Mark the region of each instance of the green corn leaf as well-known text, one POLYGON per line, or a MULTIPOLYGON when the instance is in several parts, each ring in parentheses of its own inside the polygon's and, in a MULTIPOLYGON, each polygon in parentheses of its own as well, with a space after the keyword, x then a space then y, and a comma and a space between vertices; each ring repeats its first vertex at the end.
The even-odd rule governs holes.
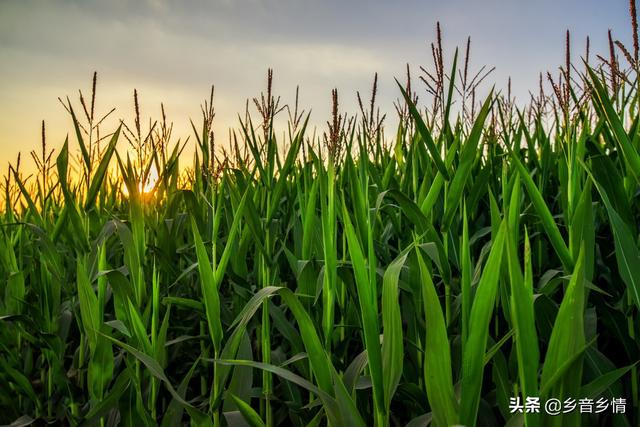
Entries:
POLYGON ((622 151, 624 157, 631 173, 634 177, 636 181, 640 183, 640 156, 636 148, 632 145, 620 119, 615 110, 607 91, 594 71, 590 67, 586 67, 591 79, 590 83, 593 89, 594 96, 593 98, 594 102, 599 108, 597 109, 602 118, 605 119, 611 130, 615 139, 622 151))
POLYGON ((226 394, 234 403, 237 407, 241 414, 248 424, 252 427, 263 427, 266 425, 262 420, 257 412, 247 403, 230 392, 226 394))
POLYGON ((528 172, 513 152, 511 157, 517 169, 530 197, 536 211, 542 222, 542 225, 550 240, 552 245, 566 270, 572 271, 574 263, 570 253, 553 217, 540 192, 536 186, 528 172))
POLYGON ((382 301, 382 321, 383 327, 382 360, 383 380, 385 396, 385 411, 389 411, 392 398, 400 381, 403 370, 404 351, 403 346, 403 336, 402 321, 399 302, 399 279, 401 271, 410 252, 408 250, 393 261, 386 270, 383 278, 382 301))
POLYGON ((195 221, 192 218, 192 227, 198 261, 198 268, 200 275, 201 292, 203 296, 208 328, 211 339, 215 350, 220 350, 223 336, 223 332, 220 317, 220 299, 216 282, 211 264, 195 221))
POLYGON ((79 259, 77 263, 77 277, 78 297, 80 304, 80 311, 84 332, 87 337, 90 349, 93 353, 97 345, 98 339, 98 335, 100 331, 101 321, 99 317, 98 299, 90 283, 88 275, 86 270, 85 261, 79 259))
POLYGON ((78 142, 85 165, 86 170, 89 171, 91 168, 91 162, 89 154, 81 131, 79 122, 77 118, 74 110, 68 98, 67 99, 67 106, 72 117, 74 128, 78 142))
POLYGON ((104 181, 105 176, 107 172, 109 164, 115 150, 122 124, 120 125, 110 140, 97 169, 96 170, 87 193, 85 204, 85 210, 87 211, 94 207, 98 193, 104 181))
POLYGON ((463 208, 463 231, 460 256, 461 271, 462 276, 461 279, 461 317, 462 349, 465 346, 468 338, 469 322, 470 313, 473 299, 472 296, 472 268, 470 254, 469 229, 466 203, 463 208))
MULTIPOLYGON (((530 273, 526 272, 524 278, 521 272, 516 250, 516 242, 512 231, 506 239, 506 245, 511 292, 510 301, 510 311, 511 319, 515 332, 515 341, 518 365, 519 382, 524 396, 538 396, 537 376, 539 363, 539 351, 537 333, 535 325, 535 317, 532 283, 530 283, 530 273)), ((528 237, 525 233, 525 259, 526 269, 530 269, 530 251, 528 237)), ((525 414, 525 425, 530 426, 538 425, 539 421, 537 416, 533 414, 525 414)))
POLYGON ((503 220, 492 244, 491 251, 481 276, 471 310, 469 322, 469 331, 467 343, 462 358, 462 374, 460 418, 461 422, 466 425, 475 425, 480 401, 483 376, 483 358, 486 348, 490 323, 497 292, 503 253, 505 237, 507 230, 507 223, 503 220))
POLYGON ((446 325, 440 302, 429 272, 419 250, 416 251, 422 288, 426 328, 424 372, 427 395, 432 411, 435 426, 447 426, 457 424, 458 418, 457 404, 453 388, 453 382, 451 368, 451 357, 446 325))
POLYGON ((493 93, 491 92, 483 104, 474 123, 468 138, 461 149, 460 158, 456 172, 448 188, 445 205, 446 209, 442 223, 442 227, 445 231, 450 228, 453 218, 462 197, 463 190, 470 175, 478 153, 478 146, 484 127, 484 123, 493 103, 493 93))
POLYGON ((343 203, 343 220, 345 224, 345 232, 354 273, 364 334, 365 347, 368 353, 369 363, 373 386, 374 401, 379 411, 384 409, 384 400, 382 362, 382 354, 379 342, 379 328, 377 308, 377 293, 371 280, 360 242, 353 226, 346 208, 343 203))
POLYGON ((447 181, 451 178, 444 163, 427 127, 415 105, 401 84, 396 80, 404 99, 414 120, 416 128, 425 144, 426 144, 430 154, 438 170, 447 181))
POLYGON ((640 309, 640 252, 634 238, 635 232, 632 232, 613 207, 607 194, 601 186, 594 179, 594 183, 605 205, 610 221, 611 228, 613 232, 618 268, 621 278, 627 286, 628 291, 637 307, 640 309))
POLYGON ((579 394, 579 396, 586 398, 597 399, 608 389, 622 377, 629 372, 632 368, 638 364, 638 361, 632 365, 610 371, 600 376, 589 383, 581 387, 579 394))
POLYGON ((142 352, 135 348, 112 337, 103 333, 99 333, 104 337, 118 346, 131 354, 145 366, 154 377, 164 382, 167 389, 174 399, 187 409, 195 410, 196 409, 181 396, 177 392, 174 388, 158 362, 151 356, 142 352))
MULTIPOLYGON (((541 393, 543 397, 550 396, 562 400, 571 396, 577 396, 580 390, 582 375, 582 354, 586 348, 585 344, 584 325, 585 271, 584 263, 585 259, 584 244, 580 251, 573 275, 566 290, 555 321, 545 359, 541 377, 541 393), (550 382, 557 379, 557 383, 551 389, 550 382), (571 362, 570 369, 565 367, 571 362)), ((563 415, 553 422, 557 425, 567 425, 571 423, 579 422, 579 413, 563 415)))

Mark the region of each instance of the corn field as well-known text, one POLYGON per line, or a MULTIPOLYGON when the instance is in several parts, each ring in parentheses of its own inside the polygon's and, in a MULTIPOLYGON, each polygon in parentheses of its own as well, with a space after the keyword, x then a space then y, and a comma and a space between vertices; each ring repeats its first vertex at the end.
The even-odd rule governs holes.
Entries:
POLYGON ((541 77, 540 92, 525 106, 515 105, 509 91, 487 90, 488 96, 478 100, 476 88, 487 75, 482 69, 473 79, 468 68, 469 44, 463 61, 456 52, 445 65, 438 28, 438 41, 433 47, 435 68, 416 82, 409 77, 397 86, 397 127, 391 130, 376 105, 376 77, 368 104, 358 96, 361 111, 354 117, 341 112, 337 90, 332 93, 329 121, 317 133, 309 126, 309 114, 291 106, 281 107, 269 71, 266 90, 246 112, 224 148, 213 133, 214 94, 203 104, 201 123, 193 123, 194 157, 184 154, 185 140, 175 140, 165 116, 144 130, 135 93, 136 122, 100 133, 102 121, 95 112, 96 77, 89 97, 62 101, 72 120, 71 136, 54 152, 47 147, 43 122, 42 153, 32 153, 38 172, 25 178, 18 160, 9 167, 2 186, 4 202, 0 232, 0 423, 13 425, 312 426, 548 426, 640 425, 639 398, 640 310, 640 141, 637 42, 631 52, 611 39, 611 58, 572 63, 567 33, 567 60, 557 77, 541 77), (552 417, 536 411, 512 411, 513 400, 530 398, 569 400, 626 399, 625 413, 572 411, 552 417), (289 114, 286 132, 275 131, 274 117, 289 114), (417 84, 426 84, 429 103, 417 98, 417 84))

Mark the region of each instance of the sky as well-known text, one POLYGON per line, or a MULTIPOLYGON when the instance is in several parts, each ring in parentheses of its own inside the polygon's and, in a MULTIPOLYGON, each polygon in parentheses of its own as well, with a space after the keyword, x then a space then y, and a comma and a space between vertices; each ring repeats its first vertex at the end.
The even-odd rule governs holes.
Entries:
POLYGON ((572 60, 579 64, 587 34, 591 37, 592 52, 607 52, 607 29, 612 29, 614 37, 629 45, 631 34, 627 0, 448 0, 397 1, 333 0, 206 0, 73 1, 0 0, 0 175, 22 150, 23 156, 39 146, 41 120, 46 120, 48 146, 59 148, 68 133, 72 146, 77 149, 70 117, 57 99, 69 96, 77 106, 78 89, 89 94, 93 72, 98 71, 97 114, 116 108, 112 121, 104 125, 114 131, 118 117, 132 124, 134 87, 139 92, 142 119, 159 118, 161 101, 174 125, 174 136, 184 138, 190 134, 189 118, 200 121, 200 105, 208 96, 211 85, 215 85, 216 134, 225 141, 230 127, 235 127, 248 99, 258 96, 265 86, 267 68, 274 68, 274 90, 284 103, 292 104, 299 84, 301 107, 311 111, 311 122, 320 130, 330 114, 331 89, 338 88, 341 110, 357 113, 356 90, 368 95, 375 71, 379 74, 379 101, 382 111, 393 115, 393 102, 400 94, 393 77, 403 81, 407 62, 412 68, 417 93, 426 98, 425 87, 416 82, 420 66, 431 67, 430 43, 435 39, 436 22, 441 21, 446 64, 451 64, 455 47, 464 48, 467 36, 471 36, 471 72, 485 65, 497 67, 486 83, 504 89, 510 76, 516 101, 527 101, 529 89, 537 89, 539 72, 556 71, 564 59, 565 30, 571 30, 572 60))

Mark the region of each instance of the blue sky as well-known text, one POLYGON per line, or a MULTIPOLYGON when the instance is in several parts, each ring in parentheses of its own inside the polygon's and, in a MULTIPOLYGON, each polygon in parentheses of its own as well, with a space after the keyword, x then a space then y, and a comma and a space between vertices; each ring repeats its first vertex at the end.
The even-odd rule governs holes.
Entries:
MULTIPOLYGON (((330 114, 330 89, 338 87, 343 109, 356 113, 355 91, 368 92, 375 72, 379 72, 380 104, 384 111, 393 113, 393 101, 399 95, 393 77, 403 78, 406 63, 410 64, 417 78, 419 65, 431 65, 429 43, 434 40, 436 20, 442 23, 446 61, 450 63, 455 46, 463 47, 469 34, 472 40, 471 71, 486 65, 497 67, 488 83, 504 89, 508 77, 512 76, 514 93, 521 102, 527 99, 528 90, 537 88, 539 72, 555 71, 564 59, 564 33, 571 30, 574 62, 583 54, 586 35, 591 35, 592 52, 607 52, 606 33, 611 28, 615 38, 628 43, 631 35, 627 1, 566 0, 408 1, 213 0, 177 1, 163 0, 127 1, 64 1, 0 0, 0 167, 20 151, 25 154, 39 145, 39 121, 47 121, 48 138, 54 146, 60 146, 72 123, 56 97, 76 97, 78 88, 88 92, 93 71, 99 72, 97 109, 103 113, 116 106, 116 116, 131 120, 133 88, 139 89, 143 117, 158 117, 160 101, 164 102, 170 119, 174 121, 176 137, 189 134, 189 118, 199 119, 199 104, 207 97, 210 84, 216 85, 216 131, 225 141, 228 127, 237 125, 237 114, 243 111, 246 100, 258 95, 264 86, 267 67, 274 67, 274 88, 285 104, 293 102, 296 85, 300 85, 300 104, 312 113, 312 122, 321 127, 330 114)), ((426 97, 423 86, 416 84, 419 93, 426 97)))

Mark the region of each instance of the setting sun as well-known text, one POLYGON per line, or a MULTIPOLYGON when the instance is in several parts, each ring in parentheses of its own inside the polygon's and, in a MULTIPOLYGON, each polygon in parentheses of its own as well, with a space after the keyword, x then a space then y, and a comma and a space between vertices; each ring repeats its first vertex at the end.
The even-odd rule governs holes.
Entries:
MULTIPOLYGON (((149 172, 147 179, 143 183, 142 181, 138 183, 138 191, 143 195, 150 194, 154 190, 159 177, 157 169, 155 166, 152 166, 149 172)), ((129 197, 129 191, 127 187, 125 182, 123 180, 122 187, 122 191, 125 196, 129 197)))

